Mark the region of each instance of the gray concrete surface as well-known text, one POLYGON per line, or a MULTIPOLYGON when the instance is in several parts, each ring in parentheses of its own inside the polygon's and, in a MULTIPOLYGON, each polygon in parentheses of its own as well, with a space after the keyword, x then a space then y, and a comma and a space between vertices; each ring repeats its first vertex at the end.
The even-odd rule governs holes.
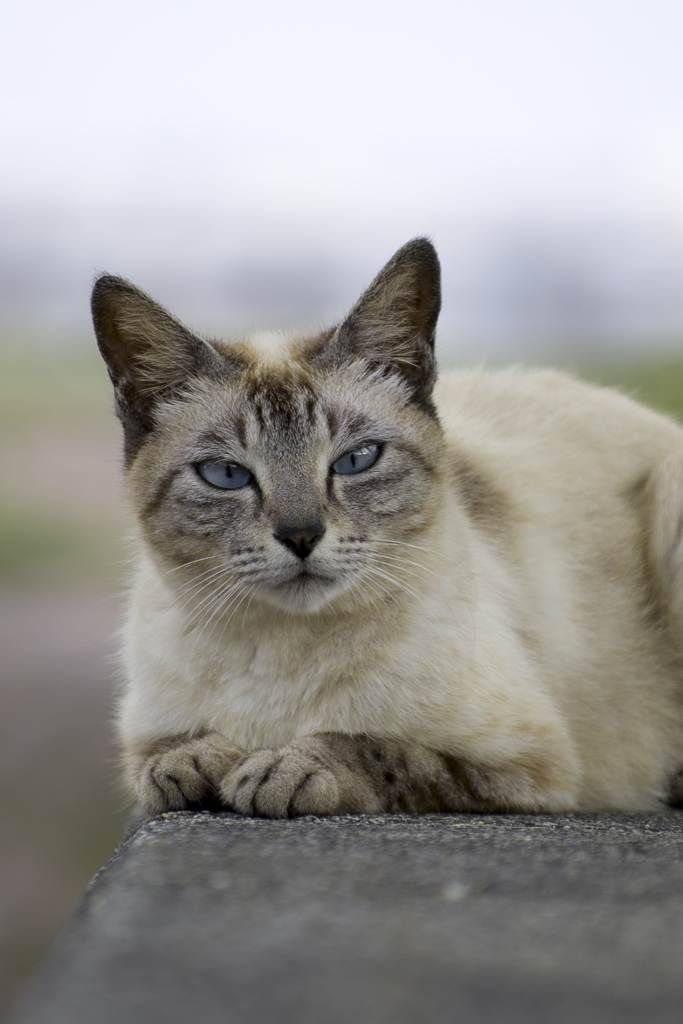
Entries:
POLYGON ((227 815, 172 813, 140 827, 96 877, 81 907, 14 1019, 17 1024, 170 1024, 199 1021, 203 1024, 412 1024, 416 1022, 464 1022, 475 1024, 546 1024, 683 1021, 683 812, 645 815, 353 817, 270 822, 227 815))

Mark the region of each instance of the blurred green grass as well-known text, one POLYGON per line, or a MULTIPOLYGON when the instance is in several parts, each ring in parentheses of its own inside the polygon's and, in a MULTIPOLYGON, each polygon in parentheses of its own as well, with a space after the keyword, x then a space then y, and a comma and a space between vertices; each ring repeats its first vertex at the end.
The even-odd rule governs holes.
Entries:
POLYGON ((58 520, 25 508, 18 501, 14 506, 9 499, 3 499, 0 509, 0 577, 6 584, 45 581, 50 577, 88 573, 96 560, 96 547, 77 525, 68 519, 58 520))
POLYGON ((35 428, 37 424, 49 424, 56 428, 86 423, 101 424, 111 417, 112 404, 110 384, 105 367, 94 346, 58 351, 30 343, 20 347, 10 342, 0 346, 0 431, 12 433, 35 428))
POLYGON ((110 381, 96 350, 48 351, 35 345, 0 347, 0 461, 3 465, 4 486, 0 487, 0 582, 5 586, 102 579, 112 575, 112 564, 121 561, 123 519, 121 510, 111 496, 118 486, 118 425, 114 420, 110 381))
POLYGON ((683 425, 683 344, 681 344, 681 358, 658 358, 650 360, 635 360, 615 365, 586 365, 577 368, 577 374, 584 379, 597 384, 615 388, 634 399, 672 417, 683 425))
POLYGON ((0 583, 3 587, 75 584, 91 581, 121 585, 126 578, 127 559, 124 536, 124 519, 107 523, 96 521, 87 523, 79 522, 63 514, 56 517, 26 507, 20 502, 0 499, 0 583))

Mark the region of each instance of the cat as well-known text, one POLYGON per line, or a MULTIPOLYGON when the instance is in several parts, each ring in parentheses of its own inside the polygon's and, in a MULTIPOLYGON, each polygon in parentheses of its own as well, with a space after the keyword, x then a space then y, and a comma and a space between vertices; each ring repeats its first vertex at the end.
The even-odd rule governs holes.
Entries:
POLYGON ((125 691, 118 716, 127 782, 147 814, 205 806, 272 818, 311 814, 648 810, 683 800, 683 434, 673 422, 621 396, 551 371, 462 371, 437 378, 433 344, 441 302, 439 259, 430 241, 418 237, 397 251, 340 325, 309 337, 263 334, 233 344, 202 340, 129 282, 106 275, 95 283, 92 306, 96 336, 114 385, 116 410, 123 426, 127 487, 138 524, 138 567, 124 634, 125 691))

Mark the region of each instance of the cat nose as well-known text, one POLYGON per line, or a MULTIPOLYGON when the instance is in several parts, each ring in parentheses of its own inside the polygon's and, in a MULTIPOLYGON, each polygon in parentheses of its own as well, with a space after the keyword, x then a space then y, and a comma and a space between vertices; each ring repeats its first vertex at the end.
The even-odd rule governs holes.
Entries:
POLYGON ((318 542, 324 534, 325 528, 319 520, 312 523, 301 526, 282 525, 277 527, 274 537, 295 554, 299 558, 303 560, 309 556, 318 542))

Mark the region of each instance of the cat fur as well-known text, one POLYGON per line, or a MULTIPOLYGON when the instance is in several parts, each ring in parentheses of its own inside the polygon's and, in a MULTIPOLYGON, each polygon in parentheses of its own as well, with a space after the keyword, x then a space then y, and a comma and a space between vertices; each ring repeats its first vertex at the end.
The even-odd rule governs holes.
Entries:
POLYGON ((440 305, 439 262, 430 241, 417 238, 397 252, 339 327, 314 336, 261 335, 233 344, 204 341, 122 278, 100 277, 92 296, 98 344, 109 367, 124 435, 127 488, 137 521, 137 566, 124 633, 125 686, 118 721, 129 788, 150 814, 185 807, 217 806, 264 816, 379 812, 648 810, 683 799, 683 432, 672 422, 620 395, 553 372, 468 370, 435 377, 434 336, 440 305), (204 459, 226 459, 250 469, 256 482, 238 490, 222 491, 200 479, 196 467, 204 459), (375 466, 343 477, 330 469, 343 454, 370 443, 381 445, 375 466), (303 560, 280 539, 289 530, 316 537, 315 549, 303 560))

